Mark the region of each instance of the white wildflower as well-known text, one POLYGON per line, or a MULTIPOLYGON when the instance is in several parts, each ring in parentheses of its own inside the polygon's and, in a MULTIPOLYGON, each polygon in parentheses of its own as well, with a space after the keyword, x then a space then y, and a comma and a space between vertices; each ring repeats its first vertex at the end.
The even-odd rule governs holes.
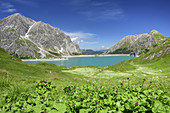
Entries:
POLYGON ((7 74, 7 78, 8 77, 11 75, 7 74))

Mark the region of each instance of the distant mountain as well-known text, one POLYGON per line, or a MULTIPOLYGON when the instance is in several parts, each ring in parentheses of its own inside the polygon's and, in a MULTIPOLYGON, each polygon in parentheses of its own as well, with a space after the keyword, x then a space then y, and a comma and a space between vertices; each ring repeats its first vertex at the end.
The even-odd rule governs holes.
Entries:
POLYGON ((18 13, 17 13, 0 20, 0 47, 5 49, 8 53, 18 57, 21 58, 47 58, 56 57, 64 55, 71 55, 75 53, 81 53, 81 51, 79 47, 76 43, 71 41, 70 37, 63 33, 59 28, 55 28, 41 21, 37 22, 29 18, 27 18, 23 16, 18 13))
POLYGON ((130 35, 125 37, 112 47, 107 51, 106 50, 105 54, 129 54, 137 56, 135 55, 141 55, 146 53, 154 49, 155 48, 160 46, 163 45, 164 41, 169 40, 169 38, 162 35, 157 31, 155 30, 150 31, 152 32, 136 35, 130 35))
POLYGON ((108 51, 108 49, 105 49, 101 50, 97 50, 100 51, 104 52, 108 51))
POLYGON ((104 50, 100 51, 99 49, 99 51, 95 51, 91 49, 82 49, 82 54, 87 55, 92 55, 99 54, 103 54, 104 52, 104 50))

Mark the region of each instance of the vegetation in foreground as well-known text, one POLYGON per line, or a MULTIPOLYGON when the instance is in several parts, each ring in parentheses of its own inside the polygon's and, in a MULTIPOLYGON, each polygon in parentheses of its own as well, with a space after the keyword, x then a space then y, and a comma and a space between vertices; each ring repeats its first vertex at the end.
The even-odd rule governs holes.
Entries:
MULTIPOLYGON (((152 62, 147 63, 147 60, 142 60, 144 61, 139 60, 141 57, 120 63, 112 66, 106 67, 96 67, 92 66, 78 67, 72 67, 68 68, 66 67, 56 66, 52 64, 47 63, 31 64, 27 64, 12 56, 7 54, 3 49, 0 49, 0 92, 1 90, 0 98, 0 102, 1 110, 6 110, 10 112, 13 110, 20 112, 27 112, 38 111, 38 109, 42 112, 46 112, 53 109, 56 113, 56 110, 60 111, 60 108, 64 111, 68 111, 74 112, 81 109, 92 110, 91 112, 97 110, 105 112, 113 110, 119 111, 126 112, 128 109, 125 103, 129 104, 130 100, 122 100, 125 95, 123 94, 132 95, 128 98, 135 99, 139 106, 135 106, 134 101, 132 106, 129 107, 129 110, 139 111, 140 108, 147 111, 158 112, 169 112, 169 105, 170 83, 169 74, 170 60, 170 56, 165 56, 152 62), (40 80, 45 80, 52 81, 55 87, 51 86, 49 82, 49 86, 44 86, 38 85, 40 80), (104 99, 108 99, 108 95, 113 102, 114 110, 112 106, 109 109, 110 103, 105 105, 104 99), (78 99, 82 99, 81 96, 83 96, 83 101, 88 100, 89 105, 80 104, 78 99), (31 95, 32 97, 37 104, 30 104, 28 101, 31 95), (86 89, 88 85, 89 90, 85 92, 89 94, 89 96, 81 95, 86 89), (75 93, 72 93, 62 89, 69 89, 75 93), (127 80, 128 76, 130 79, 130 87, 128 86, 129 80, 127 80), (151 96, 149 93, 147 95, 143 92, 151 92, 151 96), (105 92, 104 98, 100 97, 105 92), (119 87, 118 93, 112 90, 117 90, 119 87), (92 94, 93 100, 89 100, 92 94), (143 78, 147 80, 143 83, 143 78), (137 92, 137 98, 134 96, 137 92), (156 109, 156 105, 158 111, 153 111, 156 109), (123 82, 123 86, 119 85, 123 82), (75 95, 79 97, 79 98, 75 98, 75 95), (150 108, 145 104, 149 104, 150 108), (156 98, 156 100, 152 99, 150 98, 156 98), (150 82, 150 81, 152 81, 152 86, 150 82), (97 86, 103 86, 101 88, 97 86), (49 89, 46 87, 52 87, 49 89), (108 91, 112 91, 109 94, 108 91), (43 102, 41 99, 43 96, 43 102), (61 107, 55 107, 55 105, 61 107), (145 100, 146 98, 146 102, 144 105, 145 100), (82 107, 77 107, 80 105, 82 107), (144 101, 141 99, 144 98, 144 101), (100 95, 96 94, 100 93, 100 95), (118 107, 120 104, 120 108, 118 107), (47 99, 48 101, 44 100, 47 99), (95 105, 91 104, 94 103, 95 105), (137 91, 135 89, 136 87, 137 91)), ((45 84, 45 81, 42 81, 42 84, 45 84)), ((84 112, 83 110, 80 112, 84 112)))
POLYGON ((5 97, 3 101, 6 105, 1 106, 1 111, 4 112, 12 112, 14 113, 19 112, 23 112, 48 113, 46 112, 55 113, 68 113, 72 112, 76 113, 80 112, 81 113, 89 113, 98 112, 102 113, 113 112, 135 113, 142 112, 147 112, 151 113, 160 112, 169 113, 170 111, 169 102, 170 104, 170 98, 167 96, 165 91, 159 89, 155 90, 154 90, 149 87, 153 84, 151 80, 149 85, 144 87, 146 80, 147 79, 143 79, 143 81, 140 87, 131 87, 130 82, 130 78, 126 78, 128 79, 128 84, 124 86, 124 83, 120 83, 120 86, 110 88, 106 88, 102 86, 90 85, 84 86, 82 87, 68 86, 64 88, 64 97, 63 95, 59 95, 58 91, 55 89, 55 86, 52 86, 51 82, 45 81, 41 81, 35 86, 31 92, 27 93, 22 93, 19 95, 14 97, 9 94, 3 96, 5 97))

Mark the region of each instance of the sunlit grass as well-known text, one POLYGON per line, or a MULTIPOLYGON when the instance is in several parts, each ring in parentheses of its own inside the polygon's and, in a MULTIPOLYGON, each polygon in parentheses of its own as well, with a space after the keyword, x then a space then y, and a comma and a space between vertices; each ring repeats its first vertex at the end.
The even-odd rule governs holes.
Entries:
POLYGON ((0 105, 5 105, 6 103, 2 100, 4 99, 3 95, 9 94, 12 99, 14 99, 21 94, 28 92, 32 92, 32 88, 34 88, 37 83, 41 80, 45 80, 52 81, 58 91, 58 95, 64 95, 63 89, 68 86, 75 86, 79 87, 89 85, 103 86, 106 88, 116 87, 122 83, 126 85, 130 84, 132 87, 139 87, 142 83, 144 78, 146 79, 144 87, 148 87, 151 81, 154 83, 149 87, 155 90, 160 89, 169 93, 170 95, 170 69, 169 71, 170 63, 170 57, 168 56, 156 62, 148 63, 147 62, 143 63, 138 62, 138 59, 128 60, 130 61, 125 61, 115 65, 107 67, 102 68, 104 67, 86 66, 82 67, 78 66, 74 67, 67 67, 57 66, 53 64, 48 63, 28 64, 22 62, 18 59, 12 57, 2 50, 0 52, 0 92, 1 90, 0 99, 0 105), (130 78, 129 83, 127 79, 128 77, 130 78))

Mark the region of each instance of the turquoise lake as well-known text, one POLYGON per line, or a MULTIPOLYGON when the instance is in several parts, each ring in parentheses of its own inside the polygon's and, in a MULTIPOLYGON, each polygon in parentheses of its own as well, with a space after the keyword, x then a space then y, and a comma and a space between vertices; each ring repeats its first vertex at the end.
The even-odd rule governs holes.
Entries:
POLYGON ((130 56, 95 56, 93 57, 71 57, 67 59, 69 60, 65 60, 51 61, 25 61, 23 62, 34 64, 41 62, 45 62, 52 63, 58 66, 64 66, 68 67, 75 66, 89 66, 87 65, 96 66, 100 66, 104 67, 119 63, 119 62, 127 60, 134 58, 136 57, 130 56))

